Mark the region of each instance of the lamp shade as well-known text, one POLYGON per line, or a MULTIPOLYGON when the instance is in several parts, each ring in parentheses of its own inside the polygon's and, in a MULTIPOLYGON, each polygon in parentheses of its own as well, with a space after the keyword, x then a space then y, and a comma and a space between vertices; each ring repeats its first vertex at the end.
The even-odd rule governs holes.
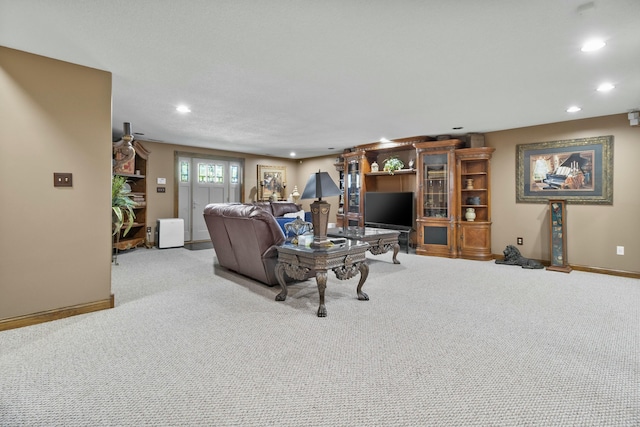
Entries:
POLYGON ((342 193, 333 181, 328 173, 317 171, 319 172, 311 174, 300 199, 307 199, 318 198, 320 201, 323 197, 338 196, 342 193))

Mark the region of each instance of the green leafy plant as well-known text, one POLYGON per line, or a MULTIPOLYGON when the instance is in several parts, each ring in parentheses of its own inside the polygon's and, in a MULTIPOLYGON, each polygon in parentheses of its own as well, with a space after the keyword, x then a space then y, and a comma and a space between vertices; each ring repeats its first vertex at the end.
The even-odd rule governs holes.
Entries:
POLYGON ((396 156, 392 156, 384 160, 385 164, 383 170, 388 172, 392 175, 394 171, 402 169, 404 167, 404 163, 396 156))
POLYGON ((126 227, 123 233, 123 237, 128 233, 134 224, 135 216, 134 208, 138 204, 132 200, 130 195, 131 191, 127 183, 126 177, 120 176, 114 176, 112 182, 112 215, 113 235, 118 234, 126 224, 126 227))

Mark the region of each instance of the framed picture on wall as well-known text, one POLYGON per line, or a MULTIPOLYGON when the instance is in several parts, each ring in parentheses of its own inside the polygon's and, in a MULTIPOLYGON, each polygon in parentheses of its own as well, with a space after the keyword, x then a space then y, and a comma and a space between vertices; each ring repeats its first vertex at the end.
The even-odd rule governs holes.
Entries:
POLYGON ((563 198, 567 203, 613 205, 613 136, 601 136, 597 137, 516 145, 516 203, 546 203, 551 199, 563 198))
POLYGON ((286 198, 286 166, 275 166, 257 165, 257 171, 258 183, 257 187, 258 191, 258 198, 260 201, 275 200, 280 200, 286 198))

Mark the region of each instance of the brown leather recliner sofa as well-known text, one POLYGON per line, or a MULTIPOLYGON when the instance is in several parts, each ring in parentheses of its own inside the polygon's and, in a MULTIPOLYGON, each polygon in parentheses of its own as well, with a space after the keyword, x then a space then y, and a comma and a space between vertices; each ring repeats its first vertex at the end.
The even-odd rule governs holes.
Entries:
POLYGON ((204 208, 204 217, 214 248, 218 261, 221 266, 271 286, 278 284, 275 272, 275 266, 277 262, 277 251, 276 246, 282 244, 285 240, 283 232, 272 214, 260 206, 241 204, 210 204, 204 208))

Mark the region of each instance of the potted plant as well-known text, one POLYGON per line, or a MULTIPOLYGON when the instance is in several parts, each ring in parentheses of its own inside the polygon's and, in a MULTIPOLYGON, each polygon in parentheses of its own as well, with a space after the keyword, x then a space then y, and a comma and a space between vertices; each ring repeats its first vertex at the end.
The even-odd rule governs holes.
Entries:
POLYGON ((114 176, 112 180, 112 234, 116 240, 116 256, 115 261, 117 265, 117 243, 119 243, 120 232, 125 225, 127 226, 121 236, 125 236, 130 230, 134 224, 135 216, 134 208, 138 204, 131 199, 130 193, 131 193, 130 187, 125 177, 121 176, 114 176))
POLYGON ((383 170, 388 172, 392 175, 394 171, 402 169, 404 167, 404 163, 396 156, 392 156, 386 159, 385 160, 385 164, 383 170))

